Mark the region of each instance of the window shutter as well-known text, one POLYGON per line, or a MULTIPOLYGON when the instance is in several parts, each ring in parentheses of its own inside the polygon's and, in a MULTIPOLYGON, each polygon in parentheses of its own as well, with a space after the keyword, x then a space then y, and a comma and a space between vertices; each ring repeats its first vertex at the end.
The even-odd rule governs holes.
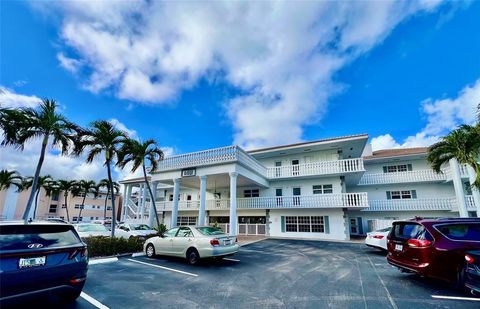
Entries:
POLYGON ((412 171, 412 164, 407 164, 407 169, 408 171, 412 171))
POLYGON ((357 217, 357 221, 359 234, 361 234, 362 236, 363 232, 363 228, 362 217, 357 217))
POLYGON ((383 172, 386 173, 387 173, 387 167, 385 166, 383 166, 383 172))
POLYGON ((285 231, 285 216, 281 216, 281 232, 284 233, 285 231))
POLYGON ((324 230, 325 234, 329 234, 330 233, 329 224, 329 218, 328 216, 324 216, 324 230))
POLYGON ((390 191, 386 191, 386 195, 388 200, 392 199, 391 198, 391 192, 390 191))
POLYGON ((416 190, 411 190, 413 200, 414 199, 418 198, 417 197, 417 195, 416 190))

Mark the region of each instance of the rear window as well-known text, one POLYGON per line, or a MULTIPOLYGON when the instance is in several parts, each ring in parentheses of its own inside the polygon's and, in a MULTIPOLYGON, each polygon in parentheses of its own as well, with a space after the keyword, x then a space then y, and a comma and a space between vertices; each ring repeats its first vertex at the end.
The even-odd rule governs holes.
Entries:
POLYGON ((81 242, 74 232, 72 227, 68 225, 62 225, 36 225, 0 226, 0 250, 19 250, 28 249, 28 245, 33 244, 39 244, 43 245, 43 248, 60 247, 80 244, 81 242))
POLYGON ((196 229, 202 234, 207 236, 214 235, 221 235, 225 233, 219 228, 211 227, 200 227, 196 229))
POLYGON ((430 233, 426 230, 424 226, 414 223, 395 223, 391 232, 390 237, 397 240, 404 240, 413 239, 428 240, 433 241, 433 238, 430 233))
POLYGON ((102 225, 96 224, 87 224, 85 225, 78 225, 77 228, 79 232, 103 232, 108 231, 106 227, 102 225))
POLYGON ((476 241, 480 241, 480 223, 456 223, 454 224, 443 224, 434 226, 441 234, 450 239, 455 240, 476 241))

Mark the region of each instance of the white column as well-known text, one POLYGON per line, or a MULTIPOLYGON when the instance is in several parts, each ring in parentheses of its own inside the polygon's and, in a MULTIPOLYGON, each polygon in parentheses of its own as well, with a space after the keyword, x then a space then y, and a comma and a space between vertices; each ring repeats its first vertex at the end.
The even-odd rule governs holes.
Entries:
POLYGON ((449 162, 450 163, 450 167, 452 171, 452 178, 454 186, 457 202, 460 217, 468 217, 468 212, 466 206, 466 201, 464 193, 463 184, 461 178, 460 172, 460 168, 458 162, 455 158, 451 158, 449 162))
MULTIPOLYGON (((477 217, 480 217, 480 191, 478 188, 474 187, 472 187, 472 194, 473 198, 476 208, 477 217)), ((473 184, 475 180, 477 175, 474 169, 469 165, 467 165, 467 167, 469 178, 469 182, 471 186, 473 184)))
POLYGON ((230 172, 232 173, 229 173, 230 177, 230 225, 229 223, 230 229, 230 233, 228 233, 232 236, 236 236, 237 234, 237 183, 237 179, 238 173, 234 172, 230 172))
MULTIPOLYGON (((129 186, 125 184, 123 188, 123 200, 122 211, 121 220, 124 221, 125 221, 126 217, 125 215, 126 213, 126 206, 128 202, 127 193, 127 186, 129 186)), ((106 214, 106 210, 105 208, 105 212, 106 214)), ((107 205, 104 206, 107 207, 107 205)), ((108 199, 107 200, 108 202, 108 199)))
POLYGON ((140 215, 141 213, 141 223, 144 223, 145 211, 145 207, 147 195, 147 184, 145 183, 143 184, 142 197, 142 205, 140 215))
POLYGON ((205 225, 205 220, 206 200, 206 195, 207 181, 207 177, 205 174, 204 176, 200 176, 200 203, 199 212, 198 225, 205 225))
POLYGON ((149 211, 148 216, 148 225, 151 227, 153 227, 157 225, 156 219, 156 215, 153 206, 153 204, 156 199, 157 192, 157 188, 158 182, 153 182, 152 181, 151 186, 153 197, 154 198, 150 197, 151 199, 149 211))
POLYGON ((178 210, 179 200, 180 182, 180 178, 176 178, 175 180, 174 178, 174 183, 173 202, 172 213, 171 224, 171 228, 176 227, 177 225, 178 210))

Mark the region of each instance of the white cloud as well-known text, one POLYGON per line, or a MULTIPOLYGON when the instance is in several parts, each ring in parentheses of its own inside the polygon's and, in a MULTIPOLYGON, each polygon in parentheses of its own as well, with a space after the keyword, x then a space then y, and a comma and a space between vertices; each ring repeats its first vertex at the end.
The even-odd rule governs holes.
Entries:
POLYGON ((84 87, 93 92, 112 91, 120 98, 150 104, 167 104, 179 96, 183 90, 193 87, 201 79, 214 80, 221 79, 237 89, 240 94, 226 100, 225 110, 235 129, 234 142, 248 148, 302 140, 303 125, 321 120, 326 108, 328 99, 341 88, 332 79, 333 74, 341 68, 382 41, 398 23, 419 12, 432 12, 438 5, 438 1, 377 1, 357 2, 325 1, 309 2, 215 2, 199 3, 166 1, 60 1, 35 3, 44 12, 60 13, 63 19, 60 36, 72 56, 67 61, 59 59, 70 72, 70 63, 81 64, 90 72, 84 87))
POLYGON ((14 108, 27 107, 36 107, 41 101, 41 99, 35 96, 30 96, 16 93, 14 90, 4 87, 0 85, 0 107, 14 108))
POLYGON ((57 58, 63 68, 72 73, 76 73, 80 68, 82 66, 81 61, 80 61, 76 59, 70 58, 66 56, 62 53, 57 53, 57 58))
POLYGON ((119 130, 123 131, 124 132, 131 138, 138 138, 138 135, 136 130, 131 129, 127 128, 128 127, 117 119, 113 118, 109 120, 110 123, 119 130))
POLYGON ((479 103, 480 105, 480 79, 471 85, 467 85, 461 90, 456 98, 447 98, 434 100, 430 98, 422 102, 422 108, 426 118, 426 125, 421 131, 414 135, 408 137, 402 142, 398 142, 389 134, 382 135, 371 139, 373 150, 393 148, 401 148, 429 146, 438 141, 441 136, 446 134, 451 130, 462 124, 473 124, 476 120, 476 110, 479 103))

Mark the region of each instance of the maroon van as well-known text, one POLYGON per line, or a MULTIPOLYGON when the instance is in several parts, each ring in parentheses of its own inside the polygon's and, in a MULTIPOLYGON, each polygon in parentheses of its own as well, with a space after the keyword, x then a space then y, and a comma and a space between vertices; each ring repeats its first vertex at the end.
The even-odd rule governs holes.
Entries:
POLYGON ((465 251, 480 249, 480 218, 451 218, 429 219, 416 218, 412 220, 394 222, 390 233, 387 238, 387 244, 388 252, 387 259, 390 264, 405 272, 415 272, 422 276, 442 279, 454 283, 463 289, 466 268, 465 251))

